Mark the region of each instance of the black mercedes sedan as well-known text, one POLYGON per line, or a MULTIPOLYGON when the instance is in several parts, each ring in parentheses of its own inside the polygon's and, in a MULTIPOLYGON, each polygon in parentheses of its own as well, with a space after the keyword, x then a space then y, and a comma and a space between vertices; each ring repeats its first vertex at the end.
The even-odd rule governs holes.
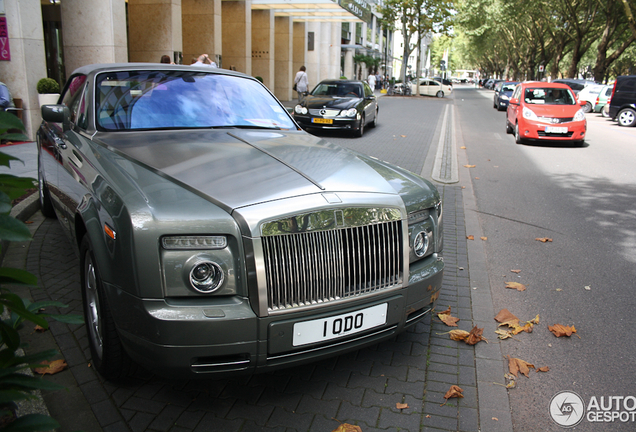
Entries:
POLYGON ((322 80, 299 104, 294 107, 293 116, 297 123, 304 129, 336 129, 350 131, 359 138, 364 134, 364 130, 367 125, 373 127, 377 126, 378 107, 377 100, 368 84, 362 81, 348 80, 338 80, 322 80))

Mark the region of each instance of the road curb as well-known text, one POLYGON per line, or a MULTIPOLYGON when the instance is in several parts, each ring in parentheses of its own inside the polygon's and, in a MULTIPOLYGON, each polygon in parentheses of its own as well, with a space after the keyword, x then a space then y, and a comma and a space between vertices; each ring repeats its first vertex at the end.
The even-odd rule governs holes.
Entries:
MULTIPOLYGON (((481 239, 483 234, 477 215, 477 203, 470 174, 470 167, 459 172, 460 184, 464 187, 462 191, 466 232, 477 240, 467 242, 473 321, 474 325, 484 329, 484 335, 493 335, 497 327, 494 319, 495 315, 489 277, 486 262, 486 252, 481 239)), ((479 402, 480 430, 492 432, 508 432, 513 430, 510 402, 504 376, 507 371, 500 345, 495 337, 492 342, 487 344, 480 343, 475 346, 475 359, 479 402)), ((459 127, 460 121, 458 117, 455 126, 455 137, 457 148, 459 166, 469 165, 466 151, 459 151, 464 145, 463 136, 459 127)))

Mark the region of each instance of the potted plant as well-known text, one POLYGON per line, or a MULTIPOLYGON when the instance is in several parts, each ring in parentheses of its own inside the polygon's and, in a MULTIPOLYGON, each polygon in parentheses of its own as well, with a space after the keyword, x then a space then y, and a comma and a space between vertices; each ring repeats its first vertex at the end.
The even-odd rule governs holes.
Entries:
POLYGON ((40 106, 50 104, 57 104, 60 94, 60 87, 57 81, 51 78, 43 78, 38 81, 37 86, 38 97, 40 106))

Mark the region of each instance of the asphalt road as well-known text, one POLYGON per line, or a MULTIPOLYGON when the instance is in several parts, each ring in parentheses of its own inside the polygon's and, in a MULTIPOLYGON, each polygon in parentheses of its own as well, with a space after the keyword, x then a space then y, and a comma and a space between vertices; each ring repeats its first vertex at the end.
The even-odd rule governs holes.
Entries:
MULTIPOLYGON (((583 421, 573 430, 588 431, 635 431, 636 397, 636 336, 634 332, 636 299, 633 293, 636 276, 636 212, 634 205, 636 194, 636 128, 622 128, 596 114, 588 114, 588 135, 583 148, 553 143, 516 145, 513 136, 505 134, 505 113, 494 110, 491 91, 458 86, 454 93, 456 110, 463 135, 467 159, 474 168, 459 167, 469 172, 476 199, 480 224, 485 239, 484 245, 495 311, 506 308, 524 322, 540 315, 540 323, 534 330, 500 342, 503 354, 522 359, 538 367, 549 366, 548 373, 530 373, 529 378, 519 375, 515 388, 509 391, 514 430, 518 432, 564 430, 550 419, 549 410, 551 399, 560 391, 572 391, 580 395, 584 404, 557 405, 573 415, 583 414, 583 421), (558 324, 575 326, 577 333, 571 337, 556 338, 546 326, 558 324), (528 286, 524 292, 504 288, 508 280, 528 286), (597 421, 608 416, 621 416, 611 422, 597 421), (534 240, 545 237, 554 241, 545 243, 534 240), (593 410, 580 413, 592 404, 593 410)), ((485 335, 495 341, 495 335, 485 335)))

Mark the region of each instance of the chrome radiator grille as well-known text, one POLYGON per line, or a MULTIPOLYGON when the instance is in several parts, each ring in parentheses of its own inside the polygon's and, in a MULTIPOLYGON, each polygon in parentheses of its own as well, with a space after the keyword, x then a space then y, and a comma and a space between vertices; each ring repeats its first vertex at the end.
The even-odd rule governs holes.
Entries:
POLYGON ((279 235, 262 237, 263 242, 269 310, 273 311, 300 307, 363 295, 398 286, 402 283, 403 256, 402 249, 402 222, 398 220, 347 228, 279 235))

